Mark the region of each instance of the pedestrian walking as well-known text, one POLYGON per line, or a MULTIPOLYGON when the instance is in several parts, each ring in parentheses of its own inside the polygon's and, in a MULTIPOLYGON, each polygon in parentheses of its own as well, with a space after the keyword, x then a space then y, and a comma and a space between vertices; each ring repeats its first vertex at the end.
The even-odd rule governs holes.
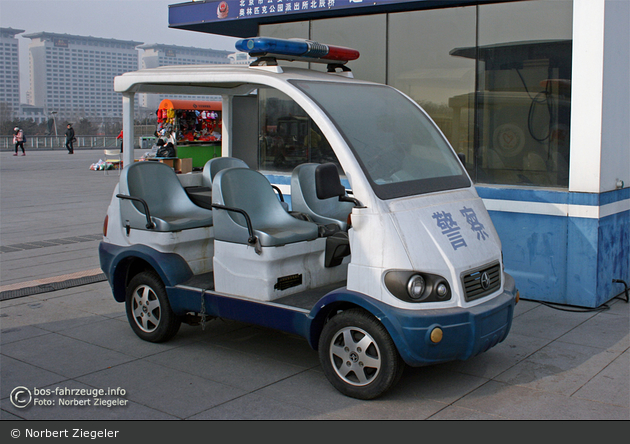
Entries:
POLYGON ((123 153, 123 131, 122 128, 119 134, 116 139, 121 139, 120 153, 123 153))
POLYGON ((13 142, 15 145, 15 151, 14 156, 18 156, 18 148, 21 148, 22 152, 22 156, 25 156, 25 151, 24 144, 26 140, 23 130, 18 127, 14 128, 13 142))
POLYGON ((65 145, 68 150, 68 154, 73 154, 74 152, 73 144, 76 139, 75 138, 75 132, 70 123, 67 124, 67 129, 65 133, 66 139, 66 143, 65 145))

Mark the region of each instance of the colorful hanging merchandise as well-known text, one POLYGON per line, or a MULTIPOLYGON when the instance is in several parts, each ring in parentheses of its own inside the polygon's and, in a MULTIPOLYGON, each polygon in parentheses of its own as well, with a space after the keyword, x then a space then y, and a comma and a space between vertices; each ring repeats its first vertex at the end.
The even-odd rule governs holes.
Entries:
POLYGON ((160 107, 156 112, 158 125, 157 126, 157 133, 161 134, 161 130, 168 129, 169 125, 175 129, 176 139, 177 143, 214 142, 221 140, 221 102, 202 102, 183 100, 170 100, 166 99, 161 102, 160 107))

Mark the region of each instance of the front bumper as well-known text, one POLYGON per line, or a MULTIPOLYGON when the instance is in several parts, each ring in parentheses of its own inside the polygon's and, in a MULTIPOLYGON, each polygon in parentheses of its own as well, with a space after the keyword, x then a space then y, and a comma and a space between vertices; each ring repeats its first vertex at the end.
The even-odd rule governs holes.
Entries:
POLYGON ((506 338, 511 327, 517 293, 513 278, 505 273, 503 293, 474 307, 430 310, 405 310, 391 309, 385 314, 387 319, 386 324, 403 360, 410 366, 420 366, 456 360, 464 360, 486 351, 506 338), (442 340, 436 343, 431 340, 431 332, 437 328, 442 330, 442 340))

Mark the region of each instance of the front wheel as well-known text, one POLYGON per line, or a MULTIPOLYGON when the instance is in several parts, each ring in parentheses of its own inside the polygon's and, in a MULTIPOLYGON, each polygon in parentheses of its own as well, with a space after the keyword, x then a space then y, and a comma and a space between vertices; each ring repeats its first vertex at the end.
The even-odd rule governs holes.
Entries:
POLYGON ((384 326, 376 319, 368 313, 360 309, 350 309, 334 316, 324 327, 318 345, 320 360, 324 373, 333 386, 345 395, 360 399, 373 399, 383 394, 396 384, 402 375, 404 365, 393 341, 384 326))
POLYGON ((126 309, 128 320, 133 330, 141 339, 151 342, 164 342, 172 338, 178 331, 182 321, 171 309, 163 282, 154 271, 145 271, 135 276, 130 282, 127 288, 126 301, 126 309))

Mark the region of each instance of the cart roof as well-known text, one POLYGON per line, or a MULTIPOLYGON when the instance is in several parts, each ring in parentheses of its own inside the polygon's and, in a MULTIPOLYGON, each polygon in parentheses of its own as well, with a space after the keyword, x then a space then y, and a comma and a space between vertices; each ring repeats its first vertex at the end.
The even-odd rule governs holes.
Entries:
POLYGON ((208 95, 220 94, 245 85, 260 85, 277 86, 292 79, 359 83, 372 83, 354 79, 348 76, 348 72, 336 73, 330 73, 298 68, 279 66, 262 66, 252 67, 245 65, 188 65, 166 66, 129 72, 114 78, 114 88, 115 92, 154 93, 172 93, 208 95))

